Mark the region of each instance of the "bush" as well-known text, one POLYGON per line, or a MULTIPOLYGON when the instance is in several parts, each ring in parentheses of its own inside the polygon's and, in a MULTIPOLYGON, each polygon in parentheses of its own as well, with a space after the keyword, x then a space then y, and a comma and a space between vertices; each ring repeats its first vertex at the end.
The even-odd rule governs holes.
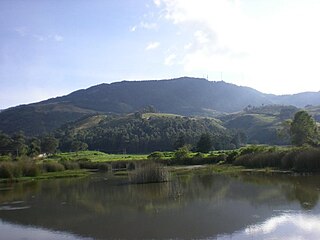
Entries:
POLYGON ((155 183, 168 181, 169 177, 169 175, 168 170, 161 165, 156 163, 146 163, 137 168, 129 173, 129 181, 132 183, 139 183, 137 184, 146 183, 155 183))
POLYGON ((174 158, 177 160, 181 160, 185 159, 189 157, 189 153, 190 153, 188 148, 185 146, 180 148, 174 152, 174 158))
POLYGON ((90 162, 92 161, 80 160, 82 161, 78 161, 79 167, 82 169, 90 169, 95 170, 97 169, 101 171, 108 171, 108 163, 90 162))
POLYGON ((40 174, 40 170, 38 165, 33 161, 29 161, 31 160, 27 161, 23 161, 19 163, 20 166, 22 170, 22 174, 23 176, 32 177, 38 176, 40 174))
POLYGON ((239 155, 240 154, 239 151, 233 150, 235 151, 231 151, 227 153, 226 162, 227 163, 233 163, 235 160, 239 155))
POLYGON ((0 178, 18 178, 22 176, 22 169, 17 162, 1 162, 0 165, 0 178))
POLYGON ((154 152, 149 155, 148 156, 147 158, 151 160, 159 160, 163 159, 164 155, 162 152, 157 151, 155 152, 154 152))
POLYGON ((295 151, 289 151, 285 153, 281 160, 281 168, 284 169, 293 169, 296 159, 296 155, 297 156, 299 152, 298 150, 293 150, 295 151))
POLYGON ((320 149, 312 148, 308 148, 310 149, 306 149, 296 155, 293 168, 294 168, 295 171, 302 172, 315 172, 320 171, 320 149))
POLYGON ((65 169, 64 165, 61 164, 57 162, 53 162, 54 161, 50 162, 44 162, 42 165, 43 171, 48 172, 55 172, 64 171, 65 169))
POLYGON ((8 155, 1 155, 0 158, 0 162, 7 161, 11 161, 12 160, 12 156, 8 155))
POLYGON ((242 155, 236 158, 234 162, 235 165, 239 165, 252 168, 276 167, 280 168, 282 163, 281 160, 283 157, 285 153, 283 152, 261 152, 259 153, 254 153, 242 155))
POLYGON ((80 169, 80 166, 78 162, 70 161, 62 161, 61 164, 63 165, 66 170, 75 170, 80 169))

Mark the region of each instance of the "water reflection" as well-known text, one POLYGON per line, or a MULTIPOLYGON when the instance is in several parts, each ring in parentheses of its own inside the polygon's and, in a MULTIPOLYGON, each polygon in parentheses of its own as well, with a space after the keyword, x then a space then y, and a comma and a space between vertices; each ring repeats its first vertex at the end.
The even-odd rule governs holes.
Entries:
POLYGON ((296 213, 290 214, 286 213, 279 216, 272 217, 262 223, 249 226, 244 230, 240 232, 233 234, 230 236, 220 236, 212 238, 221 240, 228 239, 236 239, 240 240, 253 239, 273 239, 290 240, 297 239, 301 240, 320 239, 320 217, 317 215, 311 215, 303 213, 296 213))
MULTIPOLYGON (((301 218, 305 221, 316 218, 319 225, 317 215, 320 211, 318 205, 320 176, 301 176, 239 175, 235 177, 220 175, 207 175, 192 174, 174 178, 171 182, 158 184, 132 185, 126 184, 126 179, 103 175, 95 175, 90 178, 49 180, 26 183, 9 184, 0 186, 0 218, 7 224, 11 223, 27 226, 34 226, 53 231, 61 231, 95 239, 113 239, 166 238, 201 239, 205 238, 238 239, 253 236, 265 236, 265 226, 281 222, 278 226, 287 226, 290 231, 290 225, 294 226, 291 216, 291 211, 299 211, 301 218)), ((273 231, 277 235, 279 231, 287 231, 286 228, 278 228, 283 230, 273 231)), ((0 223, 1 233, 4 225, 0 223)), ((317 234, 312 228, 311 232, 317 234)), ((307 231, 303 227, 301 231, 307 231)))
POLYGON ((83 238, 79 236, 70 234, 68 233, 51 231, 47 229, 43 229, 34 227, 27 227, 5 222, 0 221, 1 230, 1 234, 0 239, 13 240, 21 239, 26 240, 41 240, 45 239, 47 240, 52 239, 52 240, 56 239, 63 240, 90 240, 93 238, 83 238))

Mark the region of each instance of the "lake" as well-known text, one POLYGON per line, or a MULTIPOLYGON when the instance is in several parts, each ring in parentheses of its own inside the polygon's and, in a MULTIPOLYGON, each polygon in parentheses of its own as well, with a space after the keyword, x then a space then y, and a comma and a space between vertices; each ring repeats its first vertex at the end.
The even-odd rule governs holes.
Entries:
POLYGON ((54 240, 95 239, 237 239, 320 239, 320 208, 319 204, 320 176, 298 176, 242 173, 234 176, 219 174, 188 174, 174 177, 168 183, 129 185, 125 177, 114 177, 109 174, 94 174, 89 177, 81 178, 46 180, 0 185, 0 239, 8 240, 25 239, 50 239, 54 240))

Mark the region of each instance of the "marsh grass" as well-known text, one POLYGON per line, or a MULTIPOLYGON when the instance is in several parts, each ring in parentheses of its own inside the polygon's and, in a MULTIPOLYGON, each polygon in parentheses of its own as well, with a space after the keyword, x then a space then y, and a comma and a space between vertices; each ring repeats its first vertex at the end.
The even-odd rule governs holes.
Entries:
POLYGON ((57 172, 64 171, 65 169, 64 165, 60 163, 53 161, 47 161, 49 162, 45 162, 42 164, 42 168, 44 172, 57 172))
POLYGON ((33 161, 30 160, 26 161, 10 161, 0 162, 0 178, 8 178, 13 179, 11 178, 30 177, 34 177, 39 175, 40 174, 40 170, 39 166, 33 161))
POLYGON ((235 165, 242 166, 250 168, 277 168, 287 170, 292 170, 298 172, 320 172, 320 149, 311 147, 303 147, 297 148, 287 149, 283 151, 276 150, 272 151, 261 152, 249 153, 241 155, 236 158, 233 163, 235 165))
POLYGON ((142 184, 143 183, 154 183, 165 182, 169 180, 169 173, 167 169, 162 165, 158 163, 150 162, 151 163, 146 163, 142 164, 139 166, 137 166, 135 170, 129 172, 129 179, 130 183, 142 184))

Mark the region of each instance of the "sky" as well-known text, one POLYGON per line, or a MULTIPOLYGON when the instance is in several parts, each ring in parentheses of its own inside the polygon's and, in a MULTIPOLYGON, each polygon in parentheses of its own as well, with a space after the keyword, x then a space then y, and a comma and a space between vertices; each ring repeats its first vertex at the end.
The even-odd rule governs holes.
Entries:
POLYGON ((125 80, 141 80, 168 79, 185 76, 206 78, 210 81, 224 81, 238 85, 251 87, 265 93, 286 94, 320 90, 320 27, 320 1, 316 0, 93 0, 70 0, 66 1, 46 0, 0 0, 0 109, 43 100, 53 97, 64 95, 76 90, 99 84, 125 80))

